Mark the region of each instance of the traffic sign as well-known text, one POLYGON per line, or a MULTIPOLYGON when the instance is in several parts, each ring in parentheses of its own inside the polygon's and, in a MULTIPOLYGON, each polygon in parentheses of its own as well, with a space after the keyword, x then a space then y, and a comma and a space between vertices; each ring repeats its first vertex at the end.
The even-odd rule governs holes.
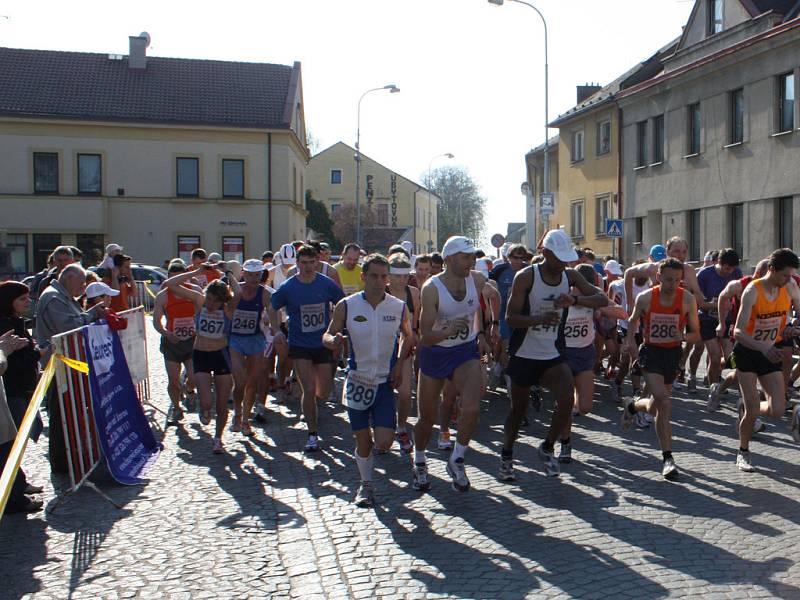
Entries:
POLYGON ((606 219, 606 236, 612 238, 623 238, 623 219, 606 219))
POLYGON ((554 193, 542 193, 540 196, 540 213, 543 215, 554 215, 554 193))
POLYGON ((493 247, 497 248, 501 248, 505 243, 505 237, 501 234, 498 233, 493 235, 491 239, 491 243, 493 247))

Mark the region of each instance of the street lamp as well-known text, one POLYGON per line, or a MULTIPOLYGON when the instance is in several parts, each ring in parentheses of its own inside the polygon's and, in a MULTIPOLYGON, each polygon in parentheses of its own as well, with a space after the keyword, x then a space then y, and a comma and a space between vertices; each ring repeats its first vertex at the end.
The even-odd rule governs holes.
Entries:
MULTIPOLYGON (((444 153, 435 156, 429 161, 428 174, 428 224, 430 229, 432 222, 431 217, 431 212, 432 200, 431 196, 432 176, 432 165, 436 159, 443 157, 453 160, 454 156, 452 153, 444 153)), ((415 236, 417 227, 416 218, 417 211, 415 205, 414 212, 415 236)), ((429 234, 433 230, 429 229, 429 234)), ((415 238, 415 244, 416 242, 416 236, 415 238)))
MULTIPOLYGON (((548 87, 549 83, 548 72, 548 42, 547 23, 542 13, 532 4, 523 0, 507 0, 510 2, 526 5, 535 11, 541 19, 544 27, 545 59, 544 74, 545 72, 545 127, 544 160, 543 193, 550 193, 549 143, 549 122, 548 87)), ((536 235, 534 228, 534 223, 530 218, 526 216, 526 231, 529 240, 536 240, 536 235)), ((504 4, 504 0, 487 0, 491 4, 501 6, 504 4)), ((549 217, 546 222, 546 227, 549 226, 549 217)))
POLYGON ((383 90, 388 90, 392 94, 401 92, 395 84, 388 84, 384 86, 370 89, 362 94, 358 102, 357 119, 357 138, 355 146, 356 152, 355 156, 356 166, 356 183, 355 194, 356 216, 356 243, 360 246, 362 242, 361 235, 360 189, 360 164, 361 160, 360 149, 360 115, 361 103, 365 96, 372 92, 383 90))

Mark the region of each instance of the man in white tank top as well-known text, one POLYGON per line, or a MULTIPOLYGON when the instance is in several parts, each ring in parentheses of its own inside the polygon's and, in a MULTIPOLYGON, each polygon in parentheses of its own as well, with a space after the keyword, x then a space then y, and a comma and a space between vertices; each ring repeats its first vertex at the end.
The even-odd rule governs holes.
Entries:
POLYGON ((457 491, 467 491, 471 485, 464 471, 464 455, 478 421, 482 386, 480 358, 481 352, 489 352, 480 306, 480 298, 486 279, 481 274, 471 271, 477 249, 470 240, 462 236, 453 236, 448 239, 441 252, 447 267, 443 273, 431 277, 422 288, 420 326, 420 373, 417 397, 419 416, 414 432, 415 448, 412 488, 423 491, 430 489, 425 452, 438 411, 440 395, 446 379, 452 381, 461 398, 457 440, 446 468, 457 491))
POLYGON ((543 241, 544 262, 525 268, 516 275, 508 302, 506 316, 507 323, 513 330, 509 346, 510 357, 507 372, 511 380, 511 410, 505 424, 505 442, 501 454, 500 480, 513 481, 516 477, 513 471, 513 447, 526 412, 531 387, 541 383, 550 389, 556 400, 556 406, 546 438, 539 447, 539 456, 544 462, 547 475, 557 477, 560 473, 559 463, 554 454, 554 443, 570 421, 573 401, 573 379, 571 371, 564 358, 565 341, 564 330, 568 307, 573 306, 599 308, 608 305, 608 297, 573 269, 567 267, 567 263, 576 261, 578 257, 567 234, 561 229, 548 231, 543 241), (577 288, 581 295, 569 295, 571 286, 577 288))

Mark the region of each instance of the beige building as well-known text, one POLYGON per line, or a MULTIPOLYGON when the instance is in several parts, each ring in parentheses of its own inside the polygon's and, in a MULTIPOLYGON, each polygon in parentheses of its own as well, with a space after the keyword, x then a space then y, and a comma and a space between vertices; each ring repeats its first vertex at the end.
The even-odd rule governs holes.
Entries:
POLYGON ((137 261, 160 265, 164 259, 180 255, 186 258, 195 246, 222 253, 226 259, 244 259, 305 236, 304 186, 308 159, 300 63, 289 66, 266 64, 146 57, 148 36, 130 37, 130 56, 0 48, 0 211, 3 216, 0 226, 0 274, 39 271, 51 249, 60 244, 76 245, 84 251, 89 264, 108 242, 120 243, 137 261))
MULTIPOLYGON (((558 220, 555 214, 549 217, 543 217, 538 210, 538 199, 544 190, 544 154, 545 144, 541 145, 530 150, 525 156, 527 182, 531 193, 532 199, 536 204, 537 208, 535 222, 536 240, 531 241, 527 240, 527 234, 524 228, 519 237, 515 242, 524 244, 533 250, 546 231, 546 224, 553 228, 564 226, 558 220)), ((555 209, 557 214, 559 205, 559 150, 560 140, 558 134, 548 140, 549 167, 550 175, 549 179, 550 189, 555 198, 555 209)), ((509 227, 509 233, 513 230, 509 227)))
MULTIPOLYGON (((423 253, 438 248, 437 232, 437 218, 438 196, 422 186, 375 161, 362 153, 360 173, 361 179, 360 191, 364 225, 362 239, 366 248, 385 252, 391 244, 407 241, 412 242, 415 253, 423 253), (366 211, 371 211, 371 218, 366 217, 366 211)), ((355 204, 355 149, 341 141, 316 154, 311 160, 307 172, 307 188, 315 199, 323 202, 335 221, 337 210, 343 206, 355 204)))

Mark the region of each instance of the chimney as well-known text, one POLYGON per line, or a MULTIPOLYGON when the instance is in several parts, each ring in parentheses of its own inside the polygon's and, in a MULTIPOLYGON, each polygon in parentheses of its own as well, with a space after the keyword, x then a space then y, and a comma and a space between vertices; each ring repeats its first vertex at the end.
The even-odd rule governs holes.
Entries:
POLYGON ((593 95, 601 89, 602 89, 602 86, 592 83, 593 84, 586 83, 586 84, 577 86, 577 102, 576 104, 580 105, 588 98, 593 95))
POLYGON ((129 69, 142 70, 146 69, 147 58, 146 55, 146 49, 150 44, 150 37, 147 32, 143 32, 136 36, 129 36, 129 69))

